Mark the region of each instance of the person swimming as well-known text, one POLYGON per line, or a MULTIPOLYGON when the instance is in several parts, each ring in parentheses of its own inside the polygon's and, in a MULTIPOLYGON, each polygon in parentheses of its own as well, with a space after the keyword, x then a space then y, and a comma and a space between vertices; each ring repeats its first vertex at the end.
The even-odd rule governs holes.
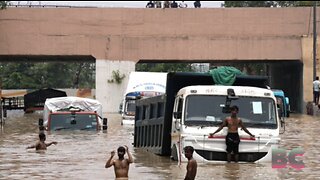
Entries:
POLYGON ((47 148, 48 147, 52 145, 53 144, 55 144, 56 146, 57 142, 53 141, 54 142, 47 143, 45 142, 46 138, 46 135, 42 132, 40 132, 39 135, 39 141, 34 145, 28 146, 27 149, 37 148, 35 149, 38 150, 46 150, 47 148))

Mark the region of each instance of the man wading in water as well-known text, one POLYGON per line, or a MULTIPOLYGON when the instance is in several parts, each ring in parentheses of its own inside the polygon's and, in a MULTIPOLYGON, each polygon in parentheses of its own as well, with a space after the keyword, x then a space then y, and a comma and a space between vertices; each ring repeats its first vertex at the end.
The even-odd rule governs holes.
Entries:
POLYGON ((53 144, 57 145, 56 144, 58 143, 54 141, 49 143, 44 142, 46 141, 46 135, 42 132, 40 133, 39 134, 39 141, 34 145, 28 146, 27 149, 37 148, 35 149, 38 150, 46 150, 47 148, 48 147, 52 145, 53 144))
POLYGON ((231 109, 231 117, 227 117, 224 121, 222 125, 213 133, 210 133, 210 136, 212 136, 218 132, 224 128, 222 127, 228 127, 228 133, 226 137, 226 141, 227 149, 226 147, 227 155, 227 161, 230 162, 231 162, 231 152, 233 152, 235 162, 238 162, 239 154, 239 148, 240 138, 238 132, 238 128, 240 127, 248 134, 252 137, 254 137, 246 128, 243 124, 240 118, 237 117, 237 113, 239 112, 239 108, 236 106, 232 106, 231 109))
POLYGON ((114 160, 112 160, 115 154, 115 150, 111 152, 111 156, 107 161, 105 165, 105 168, 110 168, 108 167, 114 166, 114 170, 116 178, 117 179, 128 179, 129 164, 133 162, 132 156, 131 155, 129 151, 127 146, 120 146, 117 151, 118 153, 118 159, 114 160), (128 160, 127 158, 124 158, 124 156, 127 151, 128 156, 128 160))

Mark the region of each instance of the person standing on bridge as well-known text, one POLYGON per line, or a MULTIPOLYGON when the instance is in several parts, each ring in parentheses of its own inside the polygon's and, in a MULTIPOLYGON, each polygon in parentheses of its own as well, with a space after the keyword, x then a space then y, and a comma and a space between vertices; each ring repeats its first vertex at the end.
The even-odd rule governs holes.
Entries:
POLYGON ((194 4, 194 8, 201 8, 201 4, 200 1, 195 1, 194 4))
POLYGON ((319 103, 319 95, 320 83, 318 75, 315 80, 313 82, 313 94, 314 98, 313 102, 316 104, 314 105, 318 105, 319 103))
POLYGON ((188 7, 187 3, 186 3, 183 1, 179 3, 179 8, 187 8, 188 7))
POLYGON ((149 1, 146 6, 146 8, 154 8, 155 5, 154 4, 152 1, 149 1))

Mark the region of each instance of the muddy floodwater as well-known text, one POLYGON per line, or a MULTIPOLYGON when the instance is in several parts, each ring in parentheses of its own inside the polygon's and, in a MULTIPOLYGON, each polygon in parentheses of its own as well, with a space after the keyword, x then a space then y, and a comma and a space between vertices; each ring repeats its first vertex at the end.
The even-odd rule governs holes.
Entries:
MULTIPOLYGON (((25 114, 21 111, 8 111, 8 117, 0 130, 0 179, 81 179, 86 180, 90 179, 94 180, 111 179, 115 179, 113 168, 105 169, 106 160, 110 157, 110 152, 117 149, 119 145, 127 145, 134 158, 134 163, 130 165, 129 179, 138 180, 144 179, 148 180, 177 179, 184 179, 186 171, 186 163, 180 165, 166 157, 159 156, 133 147, 133 126, 121 126, 120 121, 120 115, 116 114, 107 114, 109 125, 107 132, 85 131, 70 131, 46 132, 47 136, 46 142, 57 141, 58 145, 53 145, 43 152, 37 152, 32 149, 26 149, 27 146, 35 144, 38 139, 38 119, 42 116, 42 112, 30 114, 25 114)), ((295 169, 290 166, 280 169, 273 169, 271 163, 261 163, 257 164, 251 163, 229 164, 225 163, 209 164, 198 162, 198 170, 196 179, 200 180, 217 179, 217 180, 226 179, 320 179, 320 127, 320 117, 293 114, 291 117, 286 119, 286 131, 281 136, 280 148, 288 150, 287 152, 295 148, 302 148, 304 152, 303 156, 298 158, 304 162, 305 167, 300 170, 295 169)))

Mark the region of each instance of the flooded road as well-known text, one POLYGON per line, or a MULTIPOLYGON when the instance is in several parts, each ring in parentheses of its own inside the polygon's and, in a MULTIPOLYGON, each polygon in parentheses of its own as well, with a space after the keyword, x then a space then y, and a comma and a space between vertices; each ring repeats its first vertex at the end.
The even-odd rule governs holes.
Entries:
MULTIPOLYGON (((177 162, 169 160, 169 157, 162 157, 137 149, 132 146, 133 140, 133 126, 120 126, 120 115, 116 114, 112 114, 108 115, 109 126, 107 132, 69 131, 64 131, 47 133, 47 138, 46 142, 57 141, 59 144, 48 147, 47 151, 40 153, 32 149, 27 150, 26 147, 35 143, 38 139, 38 119, 42 116, 41 112, 32 114, 24 114, 23 111, 8 111, 8 117, 5 124, 0 130, 0 179, 98 179, 115 179, 113 168, 106 169, 104 168, 106 161, 110 156, 110 152, 117 149, 119 145, 127 145, 133 156, 135 162, 130 166, 129 179, 145 180, 179 179, 183 179, 186 172, 185 167, 185 163, 179 166, 177 162)), ((315 117, 304 115, 292 115, 292 117, 286 119, 286 131, 282 136, 280 147, 288 151, 298 147, 302 148, 305 153, 300 159, 305 163, 305 168, 297 170, 288 166, 282 169, 273 169, 271 163, 255 164, 251 163, 209 164, 198 162, 198 171, 196 179, 200 180, 215 179, 219 180, 222 179, 320 179, 320 151, 319 130, 320 117, 315 117)))

